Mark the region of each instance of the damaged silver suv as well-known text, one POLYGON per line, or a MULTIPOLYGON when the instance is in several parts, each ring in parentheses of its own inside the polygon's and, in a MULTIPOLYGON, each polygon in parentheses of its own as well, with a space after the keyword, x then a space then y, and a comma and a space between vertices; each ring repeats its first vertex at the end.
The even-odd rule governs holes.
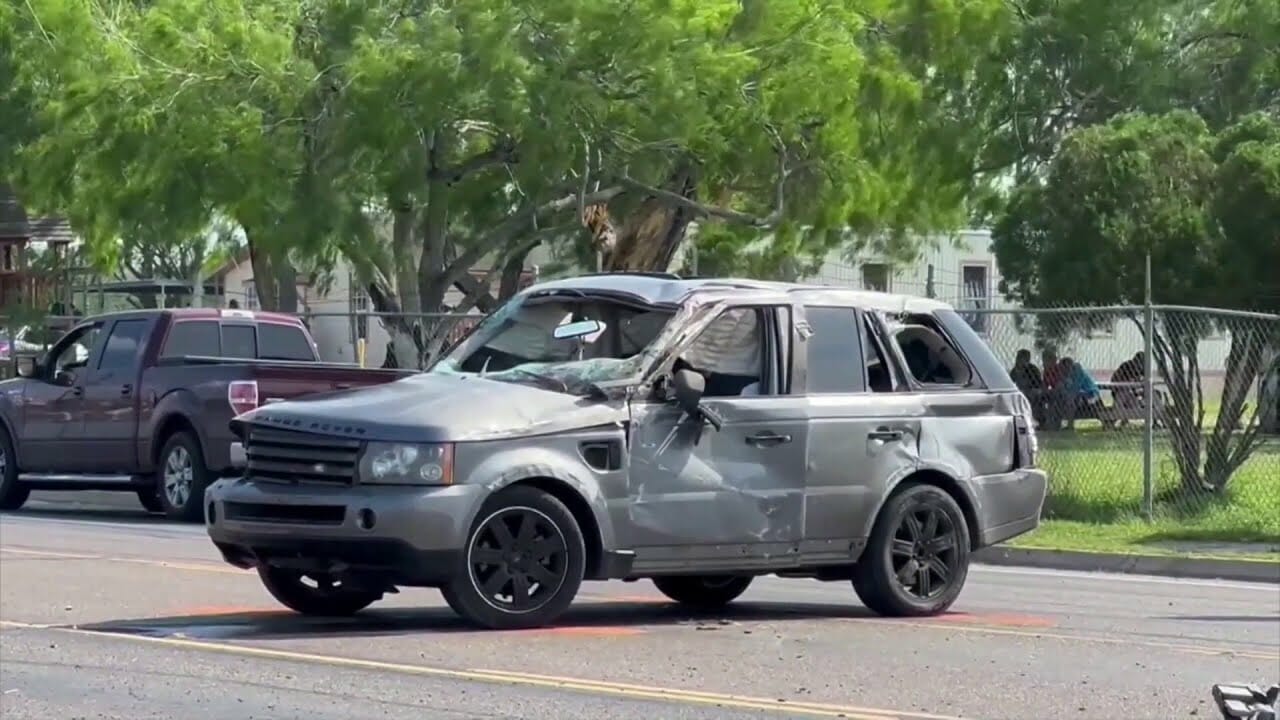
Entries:
POLYGON ((330 615, 356 612, 402 586, 439 587, 452 608, 470 621, 494 629, 550 624, 569 607, 583 580, 650 578, 670 599, 703 609, 721 606, 740 596, 759 574, 850 582, 862 602, 877 613, 896 616, 940 614, 955 601, 965 583, 971 551, 1035 529, 1046 492, 1046 474, 1038 469, 1030 406, 977 333, 949 306, 932 300, 823 287, 633 274, 603 274, 535 285, 512 299, 426 372, 390 384, 267 405, 232 421, 246 452, 245 475, 209 487, 206 510, 207 532, 229 563, 256 570, 272 596, 299 613, 330 615))

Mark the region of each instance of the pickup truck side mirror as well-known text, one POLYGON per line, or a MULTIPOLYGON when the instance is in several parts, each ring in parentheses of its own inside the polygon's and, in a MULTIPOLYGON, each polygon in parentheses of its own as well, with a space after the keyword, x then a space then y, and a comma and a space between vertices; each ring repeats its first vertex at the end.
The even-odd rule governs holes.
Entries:
POLYGON ((60 370, 55 373, 53 380, 54 384, 61 386, 68 387, 74 385, 76 378, 74 371, 60 370))
POLYGON ((35 357, 27 355, 17 357, 17 373, 20 377, 27 378, 36 378, 38 374, 38 364, 35 357))
POLYGON ((705 378, 698 372, 688 369, 681 369, 675 373, 672 379, 672 388, 677 405, 691 417, 704 419, 718 431, 723 423, 717 413, 701 406, 701 401, 705 393, 705 378))

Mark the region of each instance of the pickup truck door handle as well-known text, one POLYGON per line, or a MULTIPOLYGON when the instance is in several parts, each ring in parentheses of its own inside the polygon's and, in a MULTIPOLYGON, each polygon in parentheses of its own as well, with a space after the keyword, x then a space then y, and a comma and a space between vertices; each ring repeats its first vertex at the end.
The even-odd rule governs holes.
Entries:
POLYGON ((121 396, 128 396, 132 394, 133 388, 132 384, 126 384, 121 387, 121 396))
POLYGON ((84 393, 84 389, 83 386, 74 386, 71 390, 72 395, 76 397, 82 397, 84 393))
POLYGON ((793 437, 789 434, 779 434, 768 432, 761 432, 746 438, 747 443, 757 447, 769 447, 782 444, 790 443, 793 437))
POLYGON ((873 431, 868 433, 867 438, 874 440, 878 440, 888 442, 895 441, 899 441, 904 437, 904 432, 900 430, 892 430, 886 427, 880 427, 873 431))
POLYGON ((343 390, 350 389, 353 385, 350 383, 335 383, 334 388, 338 390, 343 390))

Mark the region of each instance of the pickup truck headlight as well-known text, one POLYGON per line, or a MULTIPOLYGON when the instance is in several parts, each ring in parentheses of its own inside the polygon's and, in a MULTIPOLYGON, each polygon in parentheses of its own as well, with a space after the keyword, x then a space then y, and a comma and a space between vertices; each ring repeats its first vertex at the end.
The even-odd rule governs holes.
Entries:
POLYGON ((437 485, 447 485, 452 483, 453 461, 453 444, 413 444, 370 442, 363 453, 360 463, 360 482, 368 484, 437 485))

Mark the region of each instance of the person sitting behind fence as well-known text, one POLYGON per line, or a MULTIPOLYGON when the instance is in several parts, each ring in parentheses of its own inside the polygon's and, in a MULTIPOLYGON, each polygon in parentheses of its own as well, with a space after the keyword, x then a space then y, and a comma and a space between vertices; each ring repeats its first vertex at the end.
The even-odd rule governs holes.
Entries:
POLYGON ((1040 368, 1032 362, 1030 350, 1020 349, 1016 354, 1014 366, 1010 370, 1010 376, 1016 386, 1028 400, 1032 406, 1034 419, 1037 424, 1043 423, 1043 416, 1045 385, 1040 368))
POLYGON ((1063 357, 1060 362, 1064 372, 1064 381, 1063 388, 1068 399, 1067 428, 1074 428, 1074 420, 1078 417, 1097 417, 1101 402, 1101 396, 1097 383, 1084 367, 1069 357, 1063 357))
MULTIPOLYGON (((1146 375, 1145 356, 1143 351, 1138 351, 1133 357, 1120 364, 1110 378, 1113 383, 1142 383, 1146 375)), ((1142 387, 1116 387, 1111 390, 1116 404, 1125 407, 1139 407, 1142 393, 1142 387)))

